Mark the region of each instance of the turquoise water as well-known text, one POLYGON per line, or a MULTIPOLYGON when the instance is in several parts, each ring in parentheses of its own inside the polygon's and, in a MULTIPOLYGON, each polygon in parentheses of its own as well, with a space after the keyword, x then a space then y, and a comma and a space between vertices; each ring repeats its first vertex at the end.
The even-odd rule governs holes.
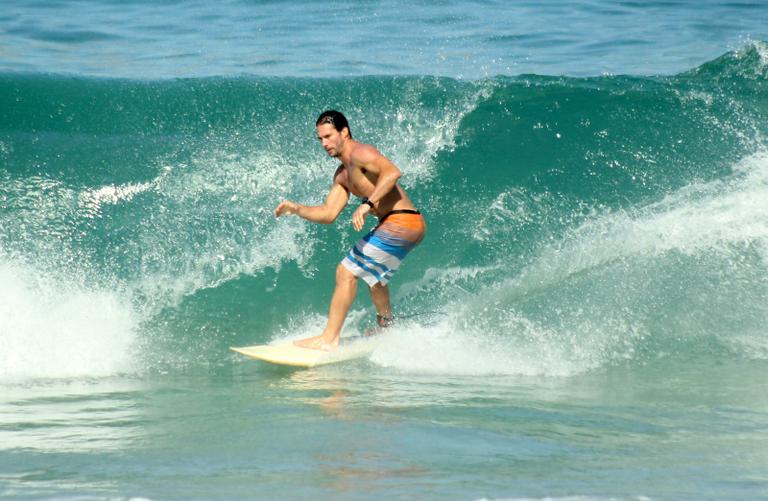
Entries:
POLYGON ((472 79, 489 76, 529 74, 591 76, 606 74, 670 74, 690 69, 753 40, 765 40, 768 5, 759 1, 700 0, 694 3, 681 0, 639 1, 577 0, 562 2, 557 0, 504 2, 496 0, 403 2, 399 0, 364 0, 356 2, 293 2, 281 0, 224 0, 214 3, 197 0, 178 0, 167 2, 90 0, 68 1, 9 1, 0 19, 0 71, 27 71, 130 78, 163 78, 242 75, 305 77, 344 77, 380 74, 436 75, 472 79))
MULTIPOLYGON (((13 498, 143 499, 280 498, 618 499, 757 498, 768 496, 768 88, 768 51, 763 4, 661 2, 425 3, 370 2, 354 9, 342 4, 228 2, 217 7, 188 1, 171 3, 21 2, 0 18, 0 495, 13 498), (358 236, 349 223, 351 207, 330 227, 271 216, 276 203, 285 198, 320 203, 336 168, 314 139, 314 117, 329 106, 346 112, 356 137, 374 144, 404 170, 402 182, 430 224, 427 238, 405 263, 391 285, 395 309, 405 318, 369 359, 311 370, 289 370, 245 360, 229 348, 317 334, 324 324, 335 266, 358 236)), ((372 325, 374 312, 362 290, 343 332, 351 336, 372 325)))

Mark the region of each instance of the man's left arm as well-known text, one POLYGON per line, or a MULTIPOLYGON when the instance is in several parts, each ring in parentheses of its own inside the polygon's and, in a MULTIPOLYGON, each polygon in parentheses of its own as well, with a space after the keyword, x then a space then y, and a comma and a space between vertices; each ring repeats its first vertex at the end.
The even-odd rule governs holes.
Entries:
POLYGON ((391 191, 395 186, 402 174, 398 167, 381 154, 368 167, 374 174, 378 174, 378 178, 373 191, 368 199, 375 205, 391 191))
MULTIPOLYGON (((391 191, 395 186, 402 173, 399 168, 384 156, 377 152, 375 157, 363 165, 371 172, 377 175, 377 181, 368 199, 374 206, 391 191)), ((364 224, 365 215, 372 209, 368 204, 362 203, 355 211, 352 218, 353 226, 356 231, 360 231, 364 224)))

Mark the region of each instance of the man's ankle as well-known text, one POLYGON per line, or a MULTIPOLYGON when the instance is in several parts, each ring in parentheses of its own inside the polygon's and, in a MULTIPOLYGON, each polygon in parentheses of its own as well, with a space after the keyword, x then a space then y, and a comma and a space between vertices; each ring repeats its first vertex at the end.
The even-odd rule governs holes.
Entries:
POLYGON ((386 328, 392 326, 394 323, 394 318, 391 314, 389 315, 381 315, 377 314, 376 322, 379 328, 386 328))

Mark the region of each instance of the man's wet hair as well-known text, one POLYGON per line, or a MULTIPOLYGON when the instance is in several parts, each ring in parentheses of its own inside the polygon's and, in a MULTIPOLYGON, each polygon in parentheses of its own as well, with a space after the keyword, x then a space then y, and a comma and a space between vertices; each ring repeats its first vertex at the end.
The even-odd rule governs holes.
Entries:
POLYGON ((324 124, 332 124, 337 131, 340 132, 346 127, 348 130, 350 139, 353 137, 347 119, 342 113, 335 110, 328 110, 321 113, 316 122, 316 126, 324 124))

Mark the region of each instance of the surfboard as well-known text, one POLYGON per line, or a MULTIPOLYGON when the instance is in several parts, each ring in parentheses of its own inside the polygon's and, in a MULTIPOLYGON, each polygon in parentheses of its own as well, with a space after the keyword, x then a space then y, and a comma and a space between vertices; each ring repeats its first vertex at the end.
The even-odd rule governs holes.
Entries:
POLYGON ((309 368, 319 366, 337 363, 362 358, 371 354, 381 343, 384 336, 383 334, 367 336, 355 336, 341 339, 338 348, 328 352, 295 346, 292 342, 288 343, 269 345, 259 345, 244 347, 230 347, 231 350, 247 357, 279 365, 309 368))

